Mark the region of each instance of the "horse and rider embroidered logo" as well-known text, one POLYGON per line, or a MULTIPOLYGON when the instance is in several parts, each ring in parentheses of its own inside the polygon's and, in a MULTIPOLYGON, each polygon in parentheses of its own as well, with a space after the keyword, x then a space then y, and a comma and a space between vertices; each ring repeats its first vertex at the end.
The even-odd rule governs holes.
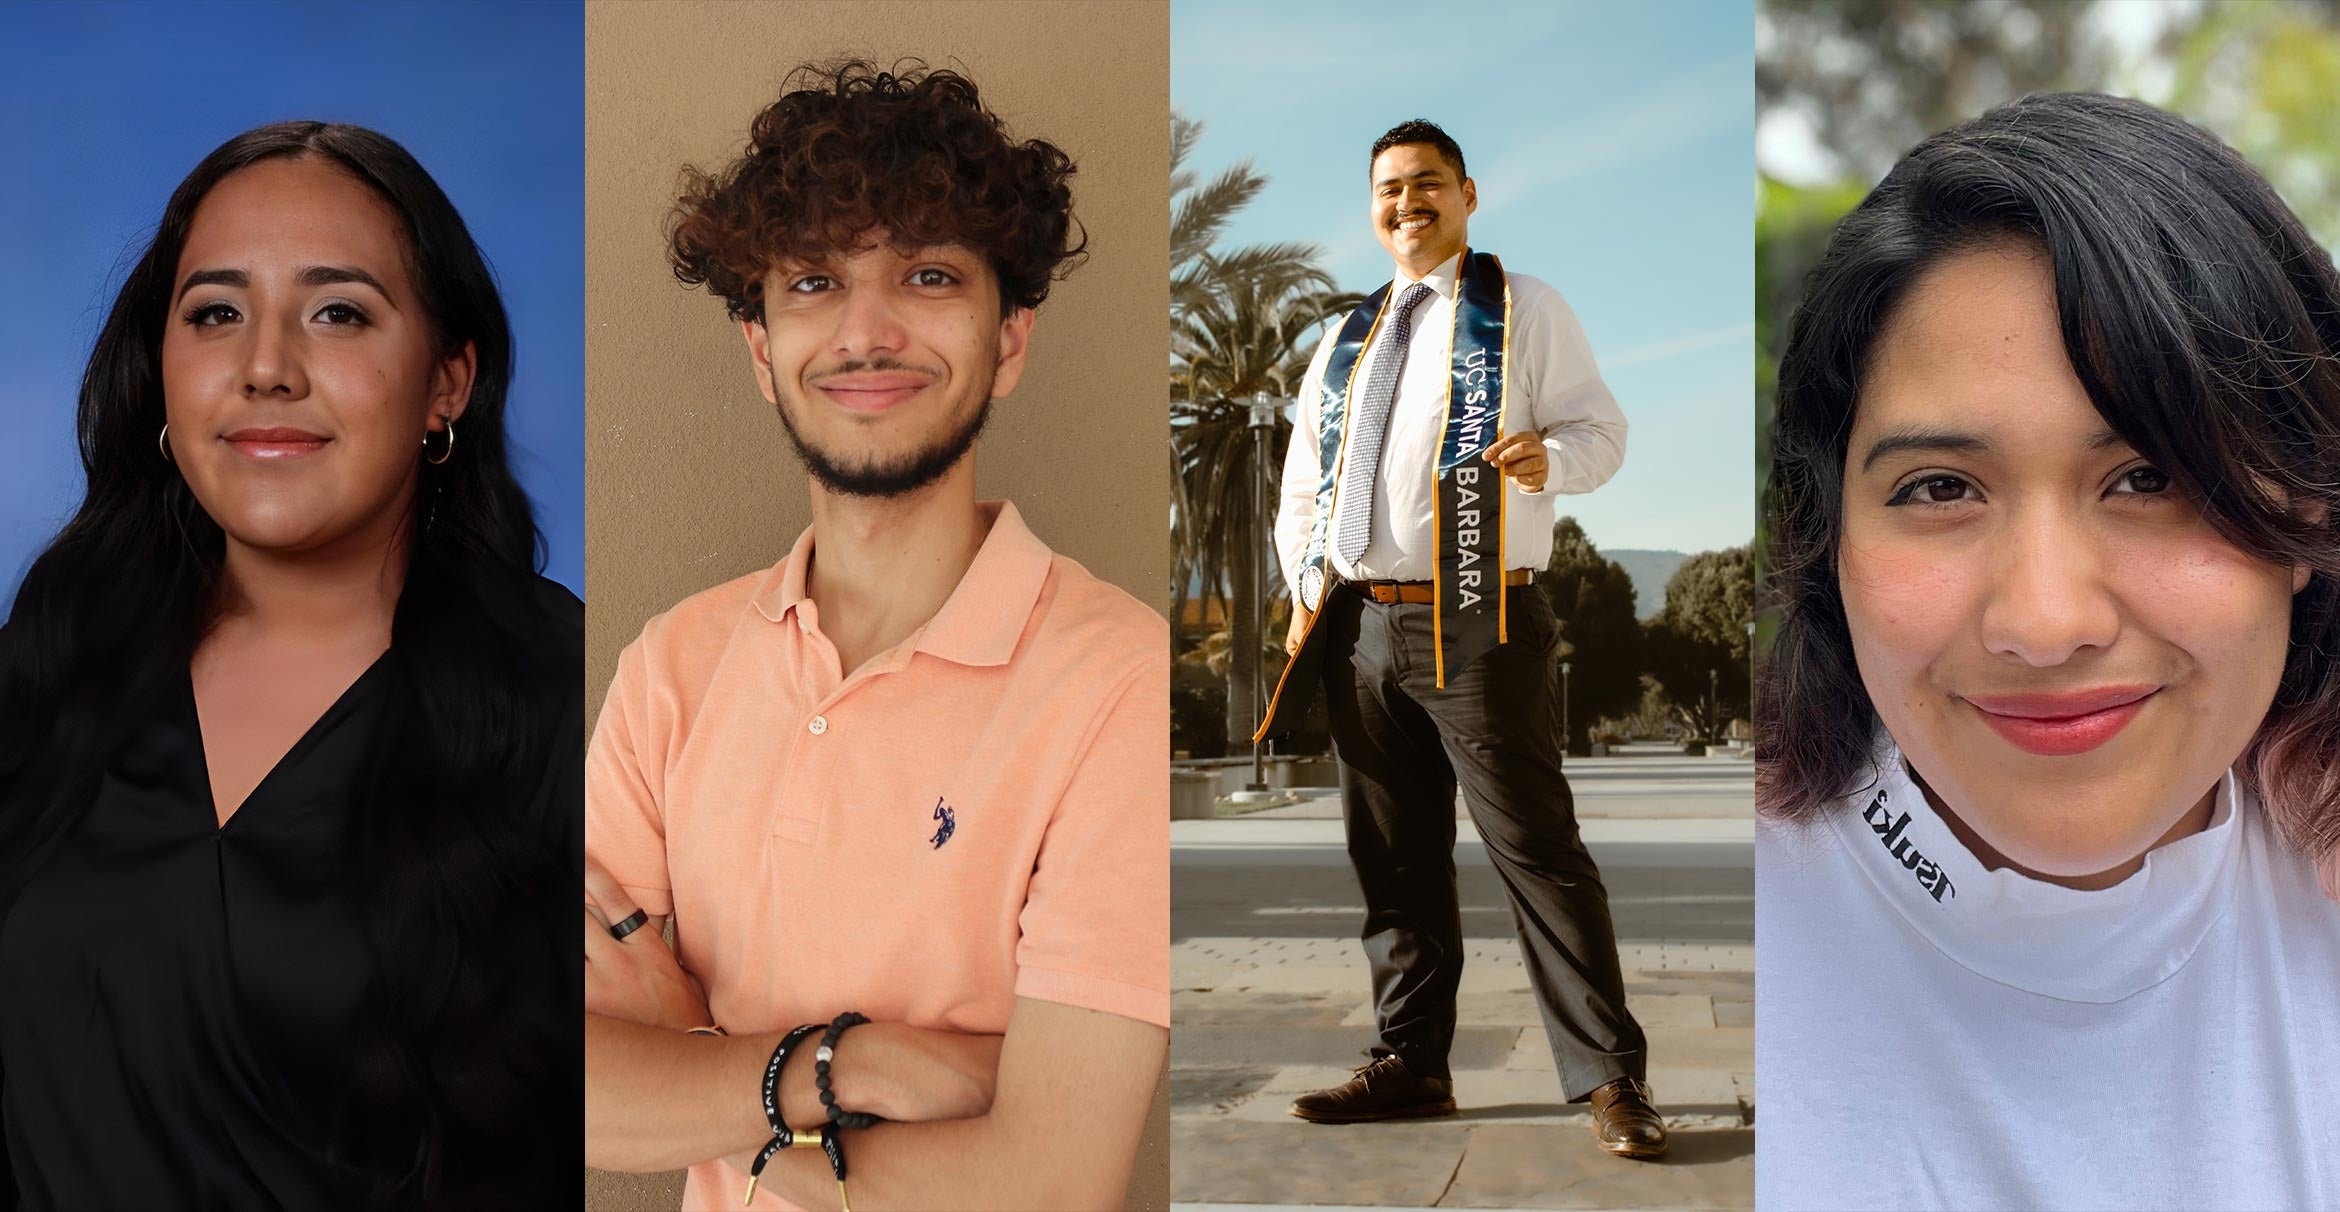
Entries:
POLYGON ((955 831, 955 811, 939 797, 931 818, 940 823, 930 840, 931 848, 939 849, 952 838, 955 831))

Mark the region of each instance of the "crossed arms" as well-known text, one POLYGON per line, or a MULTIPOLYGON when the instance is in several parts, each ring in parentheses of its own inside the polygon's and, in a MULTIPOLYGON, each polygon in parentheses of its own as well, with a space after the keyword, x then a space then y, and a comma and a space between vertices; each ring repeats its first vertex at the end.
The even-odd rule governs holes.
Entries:
MULTIPOLYGON (((832 1069, 839 1106, 877 1113, 889 1121, 849 1136, 849 1187, 856 1208, 1111 1208, 1120 1206, 1167 1044, 1163 1028, 1115 1015, 1022 997, 1017 1000, 1004 1038, 877 1023, 855 1029, 841 1039, 832 1069)), ((633 905, 604 901, 587 915, 586 1159, 595 1168, 651 1172, 725 1157, 742 1169, 771 1136, 759 1098, 763 1072, 779 1034, 713 1038, 686 1033, 707 1020, 703 997, 651 925, 624 942, 610 938, 602 919, 632 913, 633 905)), ((782 1150, 768 1164, 758 1185, 805 1209, 839 1208, 838 1186, 819 1150, 782 1150)), ((823 1121, 809 1055, 791 1058, 783 1072, 780 1107, 791 1128, 813 1128, 823 1121)))

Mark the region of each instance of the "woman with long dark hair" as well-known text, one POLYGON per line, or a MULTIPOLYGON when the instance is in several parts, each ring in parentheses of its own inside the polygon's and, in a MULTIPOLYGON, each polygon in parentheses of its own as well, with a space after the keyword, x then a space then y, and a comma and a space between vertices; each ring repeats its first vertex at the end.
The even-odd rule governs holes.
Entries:
POLYGON ((527 500, 507 466, 502 417, 512 361, 510 328, 488 267, 447 196, 400 145, 364 128, 301 121, 256 128, 215 149, 177 188, 98 336, 80 392, 78 430, 87 494, 69 524, 29 568, 0 637, 0 1129, 0 1207, 266 1208, 574 1206, 581 1171, 577 953, 572 924, 580 877, 581 606, 535 573, 540 543, 527 500))
POLYGON ((2211 134, 2145 104, 2098 95, 2046 95, 2016 101, 1920 143, 1838 227, 1795 315, 1781 372, 1764 591, 1781 624, 1758 681, 1757 791, 1759 1207, 2328 1208, 2340 1200, 2340 909, 2317 884, 2340 839, 2340 275, 2264 178, 2211 134))

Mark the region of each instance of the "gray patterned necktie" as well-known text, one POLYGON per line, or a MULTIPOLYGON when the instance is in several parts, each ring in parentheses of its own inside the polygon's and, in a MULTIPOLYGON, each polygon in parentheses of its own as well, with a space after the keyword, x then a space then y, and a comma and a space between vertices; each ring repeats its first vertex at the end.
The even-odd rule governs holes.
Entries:
POLYGON ((1335 503, 1332 548, 1344 566, 1353 567, 1366 551, 1370 534, 1374 484, 1397 382, 1410 346, 1410 314, 1433 292, 1427 284, 1416 283, 1407 289, 1397 303, 1359 398, 1353 401, 1347 423, 1352 427, 1335 503))

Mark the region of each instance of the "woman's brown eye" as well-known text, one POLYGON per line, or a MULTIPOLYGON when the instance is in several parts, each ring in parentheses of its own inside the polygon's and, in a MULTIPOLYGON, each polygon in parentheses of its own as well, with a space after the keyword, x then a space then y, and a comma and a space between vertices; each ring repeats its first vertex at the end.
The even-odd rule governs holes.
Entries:
POLYGON ((2156 494, 2166 491, 2169 486, 2169 479, 2167 475, 2151 467, 2139 467, 2129 472, 2124 478, 2126 486, 2131 492, 2142 494, 2156 494))
POLYGON ((1969 482, 1958 476, 1949 474, 1938 474, 1906 482, 1886 501, 1888 507, 1904 506, 1912 503, 1936 505, 1953 504, 1973 499, 1973 490, 1969 482))

